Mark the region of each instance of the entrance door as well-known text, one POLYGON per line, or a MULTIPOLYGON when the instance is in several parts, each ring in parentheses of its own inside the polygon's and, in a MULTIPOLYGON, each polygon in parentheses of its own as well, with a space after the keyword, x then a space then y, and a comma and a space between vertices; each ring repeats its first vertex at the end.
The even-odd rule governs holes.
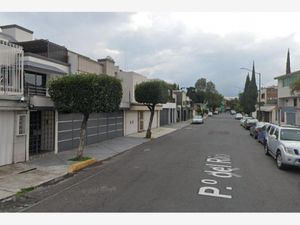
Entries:
POLYGON ((144 112, 143 111, 139 111, 138 114, 138 122, 139 120, 138 125, 138 132, 140 132, 144 131, 144 112))
POLYGON ((32 153, 37 153, 40 151, 41 147, 41 111, 31 111, 30 114, 30 127, 29 146, 29 152, 32 153))

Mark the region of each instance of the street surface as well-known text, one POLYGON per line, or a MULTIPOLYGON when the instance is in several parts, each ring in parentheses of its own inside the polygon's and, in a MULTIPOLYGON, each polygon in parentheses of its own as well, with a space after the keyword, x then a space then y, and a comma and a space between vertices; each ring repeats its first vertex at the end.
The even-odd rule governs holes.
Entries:
POLYGON ((27 194, 27 198, 20 203, 16 202, 20 207, 15 209, 31 212, 300 212, 300 169, 278 170, 274 159, 264 155, 263 146, 253 139, 245 129, 240 126, 238 121, 228 114, 220 114, 206 119, 203 125, 191 125, 177 131, 134 148, 101 164, 83 170, 71 177, 57 184, 35 190, 27 194))

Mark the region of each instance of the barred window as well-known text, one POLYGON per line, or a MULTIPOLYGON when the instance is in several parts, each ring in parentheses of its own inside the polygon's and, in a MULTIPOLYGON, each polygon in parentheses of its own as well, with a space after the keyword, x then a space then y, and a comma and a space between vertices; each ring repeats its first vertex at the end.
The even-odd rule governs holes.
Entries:
POLYGON ((19 114, 21 115, 17 115, 17 135, 25 135, 26 133, 26 114, 19 114))

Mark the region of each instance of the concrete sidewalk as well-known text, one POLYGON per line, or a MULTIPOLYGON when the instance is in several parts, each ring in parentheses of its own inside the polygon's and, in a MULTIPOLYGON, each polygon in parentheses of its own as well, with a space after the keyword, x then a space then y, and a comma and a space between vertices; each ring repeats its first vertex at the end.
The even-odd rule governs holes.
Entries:
MULTIPOLYGON (((34 156, 30 158, 30 161, 23 163, 19 163, 0 167, 0 200, 5 201, 23 189, 27 188, 36 187, 63 179, 69 174, 68 169, 70 165, 76 163, 68 160, 74 157, 76 150, 72 150, 64 151, 57 154, 52 153, 48 153, 34 156)), ((109 158, 149 141, 149 139, 145 139, 145 132, 142 132, 128 136, 115 138, 98 143, 86 146, 84 151, 84 155, 94 158, 98 162, 109 158)), ((152 130, 152 138, 157 138, 182 128, 190 124, 190 121, 186 121, 158 128, 152 130)))

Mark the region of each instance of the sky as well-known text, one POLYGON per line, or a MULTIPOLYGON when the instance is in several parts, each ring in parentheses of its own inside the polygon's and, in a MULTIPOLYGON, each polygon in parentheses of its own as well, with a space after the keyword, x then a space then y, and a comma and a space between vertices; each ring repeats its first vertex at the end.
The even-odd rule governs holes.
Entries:
MULTIPOLYGON (((122 70, 133 71, 143 74, 150 78, 158 78, 172 83, 176 83, 183 87, 193 86, 198 79, 203 77, 215 83, 218 91, 225 96, 236 96, 243 89, 246 78, 248 72, 239 68, 243 67, 251 69, 254 60, 257 73, 261 73, 262 86, 269 86, 278 83, 274 78, 285 73, 287 50, 290 49, 291 71, 300 70, 300 29, 296 21, 300 21, 300 13, 294 12, 279 13, 275 12, 158 12, 93 12, 77 13, 67 12, 53 12, 49 13, 29 12, 20 13, 0 12, 0 25, 17 24, 33 31, 35 39, 47 39, 60 45, 64 45, 71 50, 87 56, 93 59, 97 59, 109 56, 113 57, 122 70)), ((258 75, 256 77, 258 86, 258 75)))

